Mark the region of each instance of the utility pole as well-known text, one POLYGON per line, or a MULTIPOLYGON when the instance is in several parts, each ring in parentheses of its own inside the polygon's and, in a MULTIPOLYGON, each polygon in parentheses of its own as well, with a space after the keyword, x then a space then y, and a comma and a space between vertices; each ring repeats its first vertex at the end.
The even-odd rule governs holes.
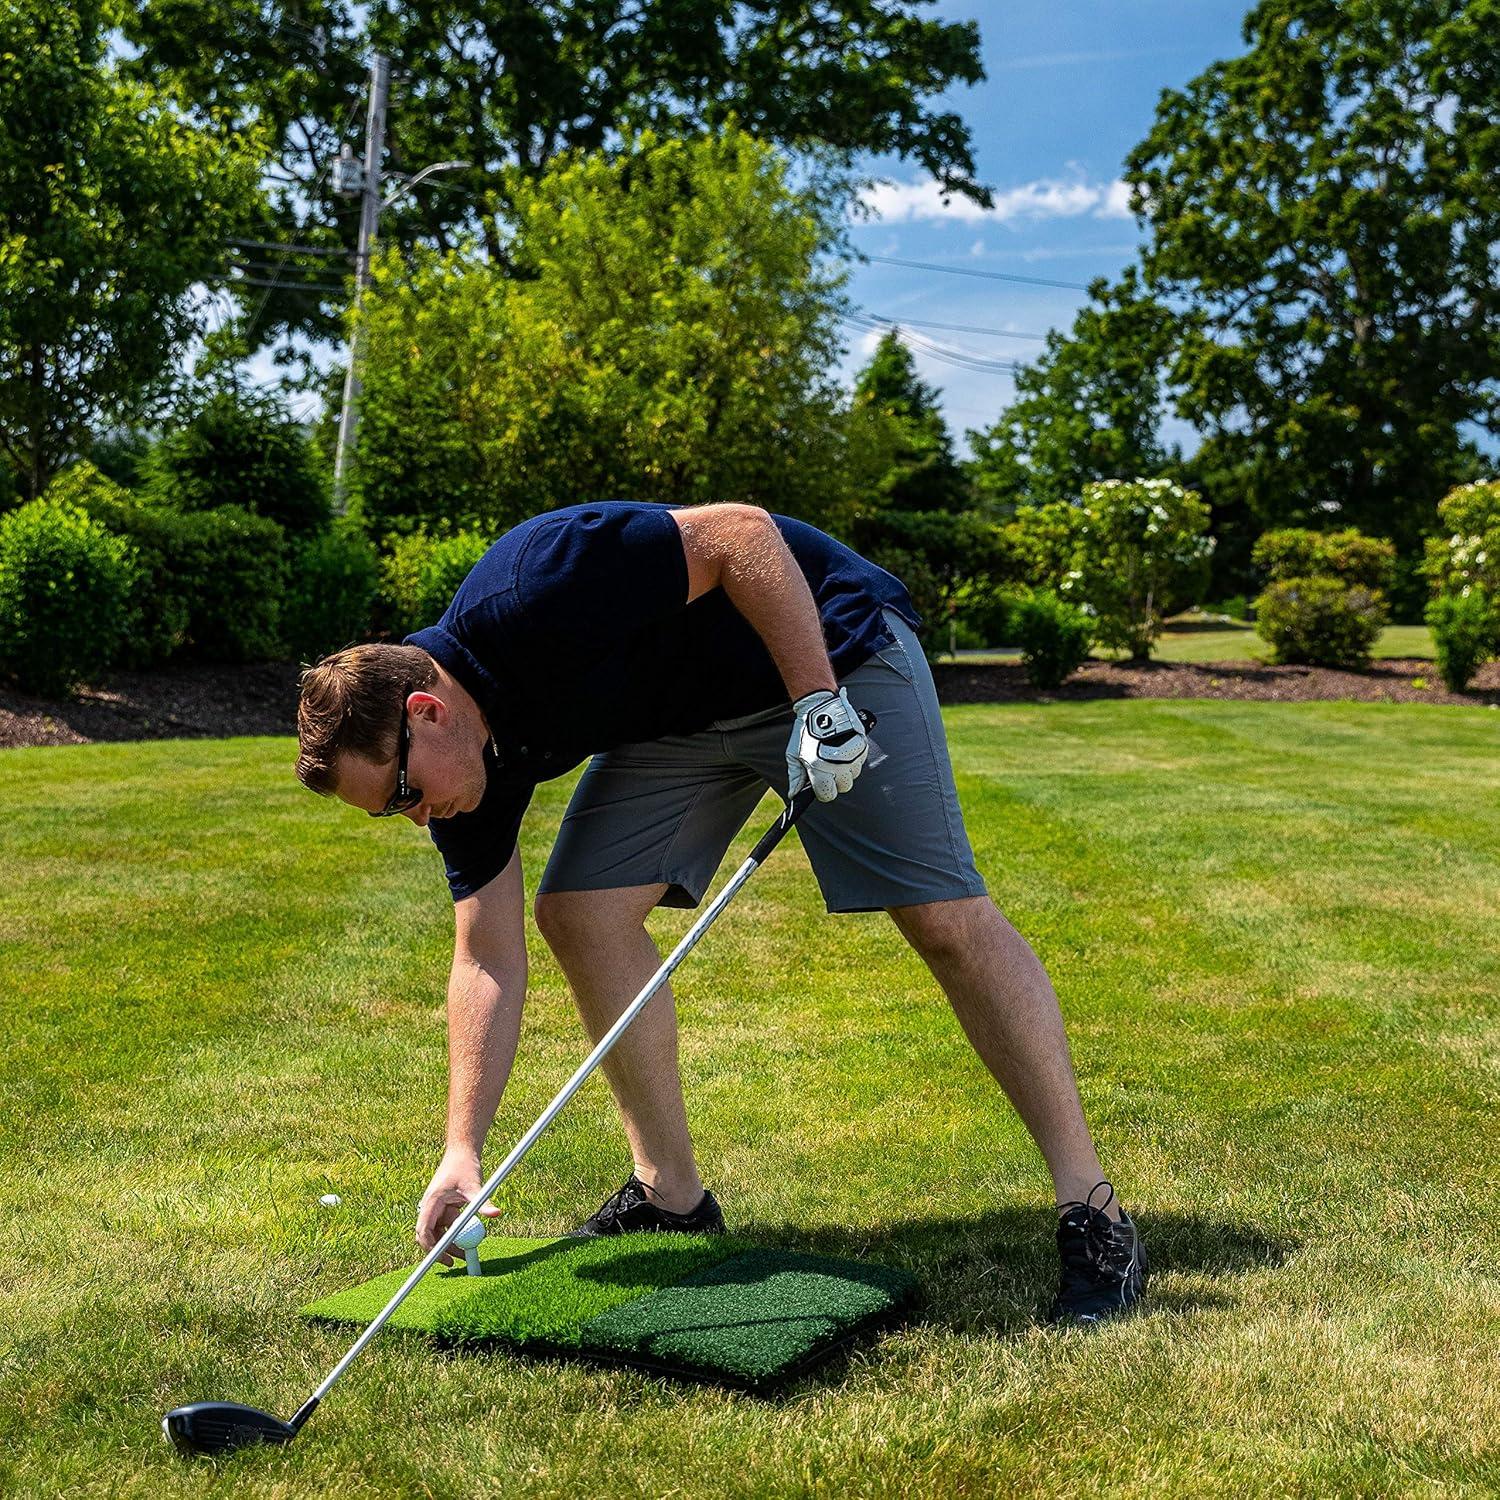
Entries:
MULTIPOLYGON (((354 441, 361 384, 357 369, 360 337, 359 307, 370 279, 370 260, 378 225, 381 162, 383 157, 390 70, 388 57, 377 53, 371 61, 370 93, 361 188, 362 206, 356 261, 355 320, 352 330, 337 442, 334 485, 336 513, 343 514, 347 504, 345 476, 348 455, 354 441)), ((340 181, 341 190, 348 191, 340 181)))
POLYGON ((380 197, 390 73, 389 57, 378 53, 371 59, 370 94, 363 165, 354 162, 346 144, 336 165, 335 189, 345 196, 361 196, 362 207, 356 259, 355 318, 351 335, 337 442, 334 484, 334 511, 342 516, 347 507, 346 469, 357 431, 358 407, 362 386, 358 370, 362 327, 358 311, 370 281, 370 262, 377 236, 379 212, 433 173, 467 167, 468 161, 447 161, 430 165, 410 178, 396 173, 402 184, 385 200, 380 197))

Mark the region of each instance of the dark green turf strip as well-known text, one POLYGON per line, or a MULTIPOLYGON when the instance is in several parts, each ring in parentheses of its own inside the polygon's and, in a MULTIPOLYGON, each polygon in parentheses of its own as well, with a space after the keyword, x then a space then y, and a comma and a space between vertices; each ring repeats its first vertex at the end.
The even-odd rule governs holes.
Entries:
POLYGON ((725 1376, 754 1385, 778 1380, 802 1369, 850 1336, 903 1310, 915 1297, 916 1285, 911 1276, 894 1268, 758 1248, 691 1275, 676 1284, 598 1315, 581 1330, 580 1347, 711 1376, 725 1376))

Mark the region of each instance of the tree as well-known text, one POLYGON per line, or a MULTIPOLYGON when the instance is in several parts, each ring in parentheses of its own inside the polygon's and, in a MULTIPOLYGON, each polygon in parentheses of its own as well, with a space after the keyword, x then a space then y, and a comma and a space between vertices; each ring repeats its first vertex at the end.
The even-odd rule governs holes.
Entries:
POLYGON ((1195 466, 1206 484, 1243 493, 1259 525, 1354 526, 1395 539, 1410 576, 1440 495, 1481 467, 1467 423, 1500 433, 1496 396, 1500 350, 1493 248, 1500 236, 1500 53, 1493 44, 1500 15, 1498 0, 1260 0, 1245 19, 1246 55, 1211 66, 1184 88, 1163 94, 1152 130, 1127 160, 1134 204, 1152 231, 1143 262, 1150 291, 1188 304, 1171 371, 1179 411, 1209 435, 1195 466))
POLYGON ((91 429, 129 422, 146 411, 168 383, 177 358, 200 325, 189 289, 223 264, 223 239, 249 220, 256 198, 262 156, 253 132, 198 128, 184 121, 170 99, 146 84, 126 81, 104 56, 114 0, 58 6, 47 0, 9 0, 0 19, 0 449, 19 475, 21 494, 36 497, 66 460, 88 449, 91 429))
POLYGON ((842 274, 818 267, 831 230, 818 200, 788 186, 781 154, 734 129, 692 142, 644 133, 611 159, 597 153, 559 159, 537 182, 512 181, 515 227, 509 253, 521 275, 509 278, 476 248, 444 255, 420 249, 408 261, 392 249, 377 262, 367 313, 362 416, 352 489, 358 510, 376 532, 495 530, 542 510, 598 496, 683 503, 738 499, 828 523, 848 486, 847 400, 829 373, 837 363, 842 274))
POLYGON ((852 541, 873 560, 904 579, 923 618, 918 631, 925 644, 946 641, 950 649, 955 645, 959 611, 964 605, 983 611, 1001 583, 1013 577, 1015 556, 995 519, 974 512, 969 484, 953 454, 951 438, 934 389, 919 378, 911 354, 895 329, 884 335, 856 382, 853 415, 863 426, 861 440, 866 465, 850 532, 852 541))
POLYGON ((906 511, 957 511, 968 507, 970 496, 964 476, 954 457, 951 438, 934 389, 918 377, 912 355, 894 329, 883 335, 871 358, 855 380, 855 406, 870 408, 886 431, 885 467, 867 501, 876 508, 906 511))
POLYGON ((1164 383, 1179 319, 1168 307, 1141 289, 1133 266, 1113 288, 1100 278, 1090 287, 1090 301, 1078 312, 1069 334, 1050 333, 1043 356, 1016 372, 1017 397, 989 430, 968 434, 974 458, 968 471, 978 499, 997 515, 1010 516, 1020 507, 1077 502, 1088 482, 1158 475, 1180 463, 1180 453, 1162 446, 1158 431, 1168 396, 1164 383))
MULTIPOLYGON (((515 178, 535 180, 564 153, 613 149, 640 130, 689 138, 739 120, 759 138, 846 175, 867 152, 916 160, 949 191, 989 202, 975 178, 968 131, 956 113, 929 106, 949 86, 982 80, 977 23, 924 19, 920 12, 931 0, 762 0, 751 7, 713 0, 377 0, 366 8, 335 0, 136 0, 124 30, 143 51, 133 66, 229 121, 262 120, 276 140, 273 207, 260 238, 353 249, 355 223, 331 189, 327 168, 363 112, 365 59, 373 46, 393 58, 387 170, 412 173, 439 159, 473 164, 406 198, 382 220, 382 236, 407 250, 419 244, 449 253, 471 234, 492 264, 510 265, 502 226, 515 178)), ((272 293, 256 327, 263 339, 281 327, 327 338, 337 335, 341 298, 296 290, 272 293)), ((317 257, 292 256, 284 276, 309 286, 328 280, 317 257)))

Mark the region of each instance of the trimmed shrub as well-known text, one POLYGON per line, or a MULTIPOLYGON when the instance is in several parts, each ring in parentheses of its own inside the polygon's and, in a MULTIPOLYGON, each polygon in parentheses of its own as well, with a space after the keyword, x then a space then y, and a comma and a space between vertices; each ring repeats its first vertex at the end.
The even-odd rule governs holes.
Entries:
POLYGON ((149 504, 185 513, 208 512, 233 504, 275 522, 289 535, 300 536, 326 529, 331 515, 330 488, 324 464, 304 432, 278 397, 225 390, 215 393, 185 425, 164 435, 142 459, 142 496, 149 504))
POLYGON ((1461 594, 1466 589, 1478 586, 1493 600, 1500 600, 1500 480, 1463 485, 1451 490, 1437 506, 1443 534, 1426 539, 1423 570, 1435 594, 1461 594))
POLYGON ((1053 590, 1045 589, 1014 598, 1011 609, 1011 632, 1021 649, 1022 659, 1029 681, 1038 689, 1049 690, 1057 687, 1088 658, 1095 621, 1080 607, 1064 600, 1053 590))
POLYGON ((175 516, 167 533, 172 584, 188 603, 186 654, 205 661, 236 663, 277 659, 281 654, 280 626, 286 586, 286 540, 280 525, 237 506, 225 506, 201 513, 175 516))
POLYGON ((349 520, 340 520, 329 530, 304 539, 292 548, 282 624, 283 643, 294 659, 310 662, 366 636, 380 579, 380 564, 376 551, 360 529, 349 520))
POLYGON ((1329 578, 1347 585, 1385 592, 1391 584, 1397 549, 1387 540, 1368 537, 1352 528, 1331 532, 1319 532, 1301 528, 1284 528, 1264 532, 1253 547, 1252 561, 1271 583, 1307 578, 1329 578))
POLYGON ((1484 590, 1476 585, 1459 594, 1443 594, 1432 600, 1427 607, 1425 618, 1433 633, 1439 672, 1450 692, 1464 692, 1480 667, 1500 653, 1500 610, 1484 590))
POLYGON ((57 476, 47 494, 77 505, 112 533, 129 541, 137 560, 132 587, 129 630, 119 658, 123 664, 141 670, 178 658, 233 662, 275 658, 279 653, 279 629, 286 571, 285 538, 279 525, 236 506, 197 514, 183 514, 142 503, 84 461, 57 476))
POLYGON ((1389 621, 1384 595, 1365 586, 1349 586, 1334 578, 1296 577, 1272 583, 1256 600, 1257 631, 1274 649, 1273 661, 1284 664, 1307 664, 1360 670, 1368 666, 1371 649, 1389 621))
POLYGON ((127 626, 134 561, 129 546, 76 507, 41 498, 0 518, 0 667, 23 691, 59 698, 111 665, 127 626))
POLYGON ((381 623, 389 634, 401 637, 437 622, 466 576, 488 548, 491 540, 476 532, 460 532, 447 538, 433 538, 420 530, 395 541, 381 568, 380 607, 381 623))

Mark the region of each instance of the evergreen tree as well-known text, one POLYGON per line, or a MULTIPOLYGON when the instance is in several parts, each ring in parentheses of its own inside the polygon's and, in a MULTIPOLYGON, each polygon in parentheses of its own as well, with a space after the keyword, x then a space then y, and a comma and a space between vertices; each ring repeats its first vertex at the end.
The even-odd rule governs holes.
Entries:
POLYGON ((882 459, 887 469, 868 499, 872 508, 927 512, 955 512, 967 509, 970 497, 964 474, 954 455, 951 437, 934 388, 920 379, 911 354, 894 328, 882 337, 871 359, 856 378, 855 403, 869 412, 874 430, 883 432, 886 446, 882 459))

